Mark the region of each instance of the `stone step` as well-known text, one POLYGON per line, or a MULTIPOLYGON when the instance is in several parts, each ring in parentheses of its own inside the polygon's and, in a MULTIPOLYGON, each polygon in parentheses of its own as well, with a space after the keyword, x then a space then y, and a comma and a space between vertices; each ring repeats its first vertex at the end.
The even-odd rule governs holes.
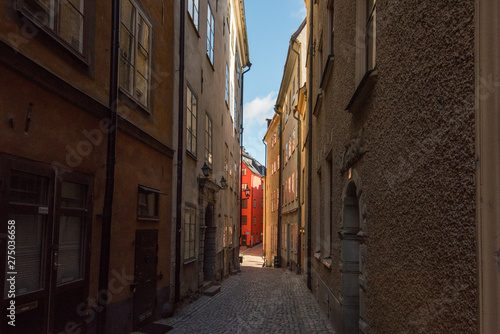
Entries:
POLYGON ((222 287, 218 286, 214 285, 215 286, 212 286, 203 291, 203 294, 211 297, 215 295, 219 292, 220 292, 221 288, 222 287))

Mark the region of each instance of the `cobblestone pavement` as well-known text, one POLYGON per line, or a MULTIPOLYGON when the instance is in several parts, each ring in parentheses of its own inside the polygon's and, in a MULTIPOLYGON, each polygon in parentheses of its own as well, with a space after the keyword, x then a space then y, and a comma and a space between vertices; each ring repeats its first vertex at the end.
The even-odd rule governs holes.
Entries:
POLYGON ((234 275, 222 282, 220 292, 213 297, 203 296, 195 302, 183 308, 171 318, 157 321, 175 327, 167 334, 190 333, 215 333, 219 334, 234 333, 281 333, 285 334, 304 333, 334 333, 332 328, 326 316, 322 313, 312 295, 303 282, 300 276, 287 270, 262 267, 262 248, 260 244, 252 248, 241 249, 240 253, 244 254, 244 260, 241 269, 241 273, 234 275))

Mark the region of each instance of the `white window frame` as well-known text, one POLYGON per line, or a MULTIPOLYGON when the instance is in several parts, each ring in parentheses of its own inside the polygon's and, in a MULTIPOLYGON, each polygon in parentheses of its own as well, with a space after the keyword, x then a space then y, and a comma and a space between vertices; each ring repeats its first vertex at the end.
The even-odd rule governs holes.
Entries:
POLYGON ((147 17, 137 4, 135 0, 122 0, 122 7, 125 1, 129 1, 133 8, 134 21, 132 31, 128 29, 126 24, 124 24, 121 16, 120 21, 121 26, 120 41, 120 60, 119 79, 120 90, 135 102, 147 109, 150 103, 151 82, 152 34, 152 25, 147 17), (132 70, 131 87, 125 87, 122 83, 122 79, 125 73, 121 66, 131 65, 132 70), (132 50, 128 50, 131 54, 128 60, 126 56, 129 54, 122 48, 123 37, 124 33, 130 33, 132 40, 132 50), (138 36, 141 30, 141 20, 145 23, 148 29, 147 44, 147 50, 145 45, 138 40, 138 36), (147 73, 142 73, 138 68, 138 57, 140 53, 148 57, 145 63, 146 68, 143 70, 147 73), (147 82, 144 93, 138 89, 138 78, 141 77, 147 82), (143 100, 142 95, 147 95, 143 100))
POLYGON ((211 11, 210 3, 206 6, 208 7, 207 14, 207 56, 209 59, 212 66, 214 65, 214 50, 215 28, 215 22, 212 10, 211 11))
POLYGON ((197 212, 196 206, 190 204, 186 204, 185 208, 184 225, 184 261, 190 261, 196 259, 196 215, 197 217, 196 210, 197 212))
POLYGON ((188 85, 187 88, 187 102, 190 100, 191 103, 186 105, 186 117, 191 119, 191 128, 188 127, 189 122, 186 122, 186 133, 187 137, 186 146, 186 150, 194 156, 197 157, 197 117, 198 113, 197 112, 198 106, 197 97, 188 85), (189 137, 192 140, 189 143, 189 137), (197 108, 193 108, 194 105, 197 108), (191 108, 188 106, 191 105, 191 108), (195 103, 192 102, 195 101, 195 103))
POLYGON ((188 12, 197 31, 199 31, 199 13, 200 1, 198 0, 188 0, 188 12))
POLYGON ((207 113, 206 112, 205 133, 205 160, 210 168, 212 168, 213 158, 213 123, 211 118, 209 114, 207 113))

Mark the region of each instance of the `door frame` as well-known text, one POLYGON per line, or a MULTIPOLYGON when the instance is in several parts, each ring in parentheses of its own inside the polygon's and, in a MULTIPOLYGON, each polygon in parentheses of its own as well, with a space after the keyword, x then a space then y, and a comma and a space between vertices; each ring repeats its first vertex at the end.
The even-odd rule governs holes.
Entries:
MULTIPOLYGON (((0 271, 0 286, 1 292, 0 305, 3 311, 12 300, 4 297, 4 292, 6 281, 5 273, 7 244, 6 237, 8 216, 13 212, 14 208, 18 209, 20 214, 25 213, 47 216, 42 237, 42 265, 41 289, 24 295, 16 295, 15 300, 16 307, 30 304, 43 300, 42 305, 35 304, 34 309, 43 307, 42 324, 40 329, 45 333, 50 333, 55 331, 56 316, 55 311, 57 294, 74 289, 76 285, 83 288, 82 302, 85 303, 89 293, 90 271, 91 237, 93 197, 93 177, 79 173, 60 170, 54 166, 39 162, 35 162, 18 157, 5 154, 0 154, 0 168, 1 172, 0 183, 0 271), (69 209, 60 209, 61 197, 60 187, 64 181, 79 183, 87 185, 85 216, 85 227, 82 233, 82 265, 83 275, 81 279, 60 287, 57 286, 57 269, 54 265, 54 251, 58 244, 61 212, 69 209), (43 177, 48 179, 46 205, 13 204, 9 203, 10 177, 13 171, 17 171, 43 177)), ((86 319, 82 318, 78 326, 85 332, 86 319)), ((2 327, 7 320, 2 316, 0 323, 2 327)), ((72 319, 68 319, 68 323, 73 321, 72 319)), ((76 308, 74 313, 79 314, 76 308)))

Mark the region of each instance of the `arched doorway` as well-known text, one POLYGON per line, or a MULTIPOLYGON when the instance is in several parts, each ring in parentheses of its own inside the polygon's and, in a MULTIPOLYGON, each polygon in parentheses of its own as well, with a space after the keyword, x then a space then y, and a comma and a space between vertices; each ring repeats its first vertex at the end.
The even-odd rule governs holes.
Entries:
POLYGON ((360 243, 362 239, 358 234, 361 227, 360 221, 358 189, 354 181, 350 181, 344 190, 342 220, 342 230, 340 231, 341 245, 341 299, 343 326, 343 333, 349 334, 354 333, 359 334, 360 303, 360 283, 359 285, 360 269, 359 257, 360 251, 360 243))
POLYGON ((204 256, 203 271, 204 277, 204 281, 212 281, 214 277, 215 268, 216 262, 216 226, 214 221, 213 212, 213 204, 209 204, 205 211, 205 223, 206 227, 204 245, 205 245, 204 256))

